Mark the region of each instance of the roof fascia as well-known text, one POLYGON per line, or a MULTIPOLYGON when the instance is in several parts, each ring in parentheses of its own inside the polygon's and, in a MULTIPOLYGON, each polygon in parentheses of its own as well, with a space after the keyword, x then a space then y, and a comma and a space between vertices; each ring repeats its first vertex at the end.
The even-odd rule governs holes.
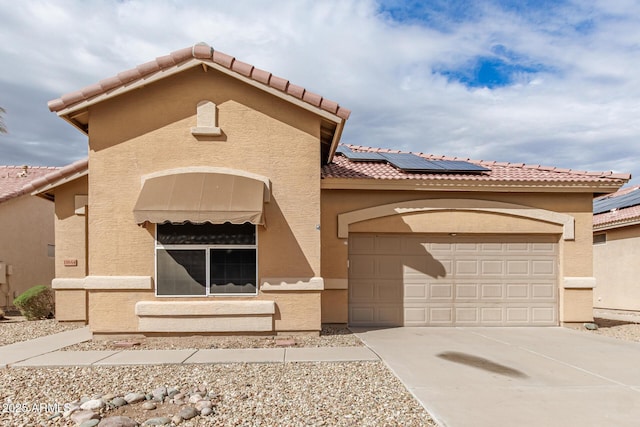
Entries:
POLYGON ((620 228, 637 225, 640 225, 640 218, 635 218, 627 220, 623 220, 616 222, 612 223, 604 224, 600 226, 593 226, 593 231, 596 232, 604 231, 614 229, 620 228))
POLYGON ((592 183, 560 183, 520 182, 516 183, 503 181, 493 182, 484 182, 471 180, 467 181, 459 180, 454 181, 432 180, 390 180, 368 179, 322 178, 321 183, 321 189, 330 190, 398 190, 421 191, 478 191, 501 192, 567 192, 592 193, 605 191, 614 192, 624 183, 599 185, 592 183))
POLYGON ((85 176, 88 176, 88 168, 83 170, 78 171, 70 175, 53 182, 45 185, 32 191, 31 194, 32 196, 36 196, 51 200, 50 196, 46 195, 56 188, 85 176))

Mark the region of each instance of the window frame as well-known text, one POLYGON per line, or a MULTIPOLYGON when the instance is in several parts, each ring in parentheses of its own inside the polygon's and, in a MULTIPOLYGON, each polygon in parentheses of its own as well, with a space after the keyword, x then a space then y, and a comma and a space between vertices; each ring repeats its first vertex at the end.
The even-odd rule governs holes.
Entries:
POLYGON ((592 245, 595 246, 602 245, 606 245, 607 243, 607 233, 605 232, 597 232, 593 234, 592 245))
POLYGON ((259 265, 258 250, 258 230, 257 225, 253 224, 255 239, 255 244, 251 245, 217 244, 179 244, 163 245, 158 240, 158 229, 160 224, 155 224, 154 260, 155 288, 154 292, 156 297, 161 298, 197 298, 220 297, 251 297, 259 295, 259 284, 258 269, 259 265), (158 295, 158 249, 165 250, 204 250, 206 283, 205 288, 206 291, 204 295, 199 294, 181 295, 158 295), (210 251, 216 249, 253 249, 255 252, 255 292, 251 293, 211 293, 211 258, 210 251))

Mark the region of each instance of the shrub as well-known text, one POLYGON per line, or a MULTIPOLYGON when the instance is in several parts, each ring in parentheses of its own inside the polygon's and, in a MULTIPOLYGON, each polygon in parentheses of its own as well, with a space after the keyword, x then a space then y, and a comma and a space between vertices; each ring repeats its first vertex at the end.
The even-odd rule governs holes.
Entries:
POLYGON ((29 289, 14 299, 14 304, 28 320, 44 319, 52 317, 54 312, 54 291, 50 288, 44 285, 39 285, 29 289))

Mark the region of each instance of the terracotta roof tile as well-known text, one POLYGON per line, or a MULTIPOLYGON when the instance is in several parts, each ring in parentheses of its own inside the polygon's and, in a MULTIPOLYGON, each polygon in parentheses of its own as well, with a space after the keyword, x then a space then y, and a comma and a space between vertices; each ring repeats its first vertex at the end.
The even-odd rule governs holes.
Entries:
MULTIPOLYGON (((434 180, 451 181, 460 180, 471 181, 500 182, 579 183, 610 183, 616 185, 621 185, 630 178, 630 174, 614 174, 610 172, 587 172, 518 163, 472 160, 467 158, 438 156, 434 155, 413 153, 428 160, 440 160, 444 159, 470 162, 491 169, 491 171, 478 174, 443 173, 416 173, 404 172, 385 162, 353 162, 341 155, 334 156, 332 163, 324 166, 322 172, 322 178, 350 178, 392 180, 434 180)), ((360 152, 398 153, 402 151, 345 144, 353 151, 360 152)))
POLYGON ((297 98, 302 99, 304 94, 305 90, 303 87, 293 84, 290 83, 286 89, 287 93, 297 98))
POLYGON ((51 173, 56 173, 60 168, 52 167, 27 166, 25 171, 25 166, 0 166, 0 203, 8 200, 29 193, 27 187, 32 183, 51 173))
POLYGON ((60 168, 53 168, 56 170, 45 174, 32 181, 22 188, 26 192, 32 192, 64 178, 66 178, 76 173, 87 170, 88 166, 88 159, 86 158, 60 168))
POLYGON ((57 99, 49 101, 48 106, 51 111, 58 112, 81 102, 90 100, 95 97, 108 92, 116 88, 124 86, 150 75, 194 58, 205 61, 211 61, 232 71, 295 97, 323 110, 336 115, 346 121, 349 117, 351 112, 337 103, 326 99, 312 92, 307 92, 305 88, 292 84, 287 80, 273 75, 267 71, 256 68, 251 64, 240 61, 229 55, 215 50, 205 43, 199 43, 193 46, 181 49, 123 72, 77 91, 64 95, 57 99))
POLYGON ((245 76, 246 77, 250 77, 253 69, 253 65, 240 61, 236 59, 233 63, 231 69, 245 76))
MULTIPOLYGON (((623 226, 631 222, 640 221, 640 205, 633 206, 601 213, 593 215, 593 226, 596 228, 601 228, 607 226, 613 226, 618 225, 623 226)), ((593 200, 599 200, 610 199, 622 196, 635 191, 640 191, 640 185, 631 186, 623 188, 614 193, 599 197, 593 200)))
POLYGON ((280 77, 272 75, 269 85, 274 88, 282 91, 286 91, 289 81, 280 77))
POLYGON ((271 75, 271 73, 267 71, 259 69, 254 67, 251 77, 255 80, 261 83, 268 85, 271 75))

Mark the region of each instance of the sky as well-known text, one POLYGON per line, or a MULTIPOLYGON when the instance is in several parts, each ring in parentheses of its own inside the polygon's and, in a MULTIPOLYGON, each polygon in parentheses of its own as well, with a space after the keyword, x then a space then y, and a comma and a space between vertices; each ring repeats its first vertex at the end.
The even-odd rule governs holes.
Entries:
POLYGON ((346 143, 452 156, 596 171, 631 172, 634 184, 640 182, 640 3, 635 0, 422 0, 220 0, 184 1, 0 0, 0 105, 8 132, 0 135, 0 165, 33 165, 62 166, 87 156, 87 137, 47 109, 46 102, 168 53, 201 42, 329 98, 352 111, 341 140, 346 143))

